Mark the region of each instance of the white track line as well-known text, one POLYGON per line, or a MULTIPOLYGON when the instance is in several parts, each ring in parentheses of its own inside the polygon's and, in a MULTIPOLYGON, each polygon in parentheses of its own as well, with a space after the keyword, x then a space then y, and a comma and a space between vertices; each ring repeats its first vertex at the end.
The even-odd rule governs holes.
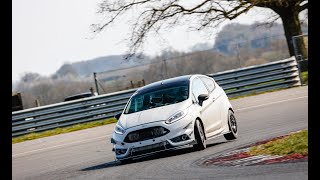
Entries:
MULTIPOLYGON (((110 136, 112 134, 104 136, 88 139, 79 141, 75 141, 73 142, 50 147, 38 149, 25 152, 12 155, 12 157, 15 157, 31 153, 41 151, 55 148, 60 147, 69 146, 67 145, 75 144, 79 143, 96 139, 104 138, 110 136)), ((253 106, 245 108, 241 108, 234 111, 240 111, 244 110, 251 109, 259 107, 267 106, 268 105, 280 103, 294 100, 299 99, 306 98, 309 96, 301 96, 303 97, 294 98, 281 101, 274 102, 270 103, 263 104, 261 105, 253 106)))
POLYGON ((239 111, 250 109, 251 109, 259 107, 267 106, 269 105, 276 104, 289 101, 300 99, 309 97, 307 96, 301 96, 303 97, 299 97, 285 100, 273 102, 272 103, 268 103, 254 106, 252 106, 244 108, 237 109, 235 110, 236 112, 239 111))
POLYGON ((112 136, 110 135, 112 134, 108 135, 97 137, 84 140, 76 141, 69 143, 67 143, 59 145, 49 147, 45 148, 38 149, 25 152, 12 155, 12 157, 15 157, 31 153, 41 151, 55 148, 59 147, 68 146, 68 145, 80 143, 93 140, 96 139, 100 139, 105 138, 109 136, 112 136))
POLYGON ((281 157, 283 156, 273 155, 267 155, 269 156, 265 156, 264 158, 253 161, 251 161, 241 164, 235 165, 238 166, 246 166, 255 164, 268 160, 276 159, 281 157))

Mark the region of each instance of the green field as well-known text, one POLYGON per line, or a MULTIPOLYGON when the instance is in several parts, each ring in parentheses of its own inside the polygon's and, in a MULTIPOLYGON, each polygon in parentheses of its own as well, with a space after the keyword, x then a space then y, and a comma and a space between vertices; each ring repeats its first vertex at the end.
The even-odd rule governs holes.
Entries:
POLYGON ((283 138, 268 142, 268 143, 252 147, 249 151, 248 153, 252 155, 264 155, 268 154, 273 155, 290 155, 295 154, 308 155, 308 130, 304 130, 288 135, 283 138))
POLYGON ((304 84, 308 84, 308 71, 303 72, 301 73, 302 83, 304 84))

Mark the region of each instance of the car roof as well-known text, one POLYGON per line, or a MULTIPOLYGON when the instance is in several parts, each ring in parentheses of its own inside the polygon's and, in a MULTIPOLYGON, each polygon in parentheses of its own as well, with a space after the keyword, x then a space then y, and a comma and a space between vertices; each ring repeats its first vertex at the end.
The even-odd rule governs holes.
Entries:
POLYGON ((164 87, 169 85, 171 86, 176 84, 177 85, 184 85, 189 83, 191 77, 195 75, 182 75, 184 76, 180 76, 163 80, 152 83, 145 86, 137 90, 137 93, 142 92, 152 91, 154 89, 158 89, 160 87, 164 87))

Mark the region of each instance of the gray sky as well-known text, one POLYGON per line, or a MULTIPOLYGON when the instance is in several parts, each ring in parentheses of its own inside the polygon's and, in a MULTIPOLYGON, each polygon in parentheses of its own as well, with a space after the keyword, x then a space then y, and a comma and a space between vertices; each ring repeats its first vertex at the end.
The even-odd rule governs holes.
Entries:
MULTIPOLYGON (((128 27, 125 26, 125 22, 120 22, 117 26, 102 32, 93 38, 90 28, 90 25, 99 21, 101 17, 96 14, 97 4, 102 0, 12 0, 12 80, 17 81, 24 72, 35 72, 44 75, 51 75, 64 63, 86 60, 102 56, 124 54, 127 49, 126 44, 121 41, 128 34, 128 27)), ((182 51, 188 51, 193 46, 198 43, 208 43, 213 44, 214 38, 209 39, 204 33, 190 32, 186 31, 182 26, 162 35, 161 38, 150 38, 145 46, 144 52, 149 55, 155 55, 160 53, 162 49, 171 48, 182 51)), ((243 15, 232 22, 244 23, 249 24, 262 20, 269 12, 263 12, 258 9, 254 9, 247 15, 243 15)))

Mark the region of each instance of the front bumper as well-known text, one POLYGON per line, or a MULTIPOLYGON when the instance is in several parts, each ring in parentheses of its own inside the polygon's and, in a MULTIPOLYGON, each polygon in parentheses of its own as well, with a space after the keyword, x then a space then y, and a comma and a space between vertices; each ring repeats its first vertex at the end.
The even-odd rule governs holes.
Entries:
POLYGON ((113 150, 115 154, 116 159, 124 159, 146 154, 170 149, 175 147, 187 145, 191 144, 195 144, 194 129, 194 122, 191 116, 188 115, 180 120, 171 124, 166 124, 165 121, 160 121, 141 125, 137 126, 127 129, 125 134, 121 135, 114 133, 111 140, 114 145, 113 150), (151 127, 155 127, 156 126, 160 126, 164 127, 170 131, 170 132, 160 137, 132 143, 128 143, 124 142, 124 139, 128 133, 134 131, 151 127))

